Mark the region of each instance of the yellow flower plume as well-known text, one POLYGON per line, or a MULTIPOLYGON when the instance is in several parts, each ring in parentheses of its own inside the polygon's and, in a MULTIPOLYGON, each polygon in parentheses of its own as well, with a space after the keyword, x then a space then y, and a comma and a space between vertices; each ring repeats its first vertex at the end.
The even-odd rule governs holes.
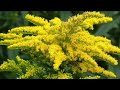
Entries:
MULTIPOLYGON (((88 30, 94 30, 94 26, 95 24, 99 24, 106 23, 112 21, 112 17, 106 17, 105 14, 98 12, 92 11, 94 12, 84 12, 83 14, 70 17, 66 22, 62 21, 61 20, 61 19, 57 17, 53 18, 55 19, 47 20, 41 17, 35 16, 28 14, 24 17, 36 26, 25 26, 13 28, 6 33, 8 34, 0 33, 0 38, 4 40, 0 40, 0 44, 4 45, 8 45, 9 50, 10 49, 16 49, 27 50, 27 51, 31 56, 35 56, 31 54, 37 54, 39 58, 40 54, 43 59, 43 62, 45 58, 46 60, 46 64, 48 60, 48 62, 52 63, 52 68, 56 71, 62 70, 60 66, 64 63, 62 62, 69 62, 69 64, 73 65, 72 63, 76 62, 80 65, 76 66, 72 66, 75 68, 71 70, 73 70, 74 74, 76 71, 84 72, 88 72, 97 73, 104 76, 111 77, 116 77, 116 76, 113 72, 106 70, 98 65, 97 61, 96 61, 95 57, 97 57, 104 61, 114 65, 118 65, 118 61, 108 53, 119 54, 120 52, 120 48, 111 44, 111 40, 110 40, 105 37, 99 36, 95 36, 91 34, 90 34, 88 30)), ((36 72, 34 68, 30 69, 32 70, 28 70, 25 75, 21 76, 21 78, 27 78, 34 75, 33 73, 36 72)), ((62 74, 58 73, 60 74, 60 78, 67 78, 67 74, 62 74)), ((93 78, 100 78, 101 77, 97 76, 93 78)), ((87 80, 87 78, 91 78, 93 77, 86 77, 87 80)))

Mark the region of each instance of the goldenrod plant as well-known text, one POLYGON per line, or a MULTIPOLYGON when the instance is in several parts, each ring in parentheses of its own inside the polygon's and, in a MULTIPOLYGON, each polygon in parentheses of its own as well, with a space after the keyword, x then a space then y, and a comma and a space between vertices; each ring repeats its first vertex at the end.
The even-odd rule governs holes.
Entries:
POLYGON ((9 60, 2 62, 4 63, 0 65, 0 69, 1 73, 2 71, 11 72, 15 74, 15 79, 77 79, 75 78, 82 79, 99 79, 102 77, 106 77, 115 78, 117 77, 114 72, 107 70, 98 64, 98 59, 102 60, 113 65, 118 65, 118 60, 117 60, 110 54, 119 54, 120 52, 120 48, 111 44, 111 40, 107 39, 106 37, 98 36, 93 35, 89 33, 89 30, 94 30, 94 29, 93 25, 98 24, 107 23, 112 21, 112 17, 108 17, 104 14, 99 12, 94 11, 92 12, 85 12, 82 14, 70 17, 67 21, 62 21, 60 18, 56 17, 54 19, 48 20, 41 17, 36 16, 28 14, 25 17, 28 21, 34 24, 34 26, 24 26, 13 28, 6 33, 0 33, 0 37, 1 39, 0 44, 3 45, 7 45, 8 49, 18 49, 24 52, 30 56, 29 60, 24 59, 17 55, 15 60, 7 59, 9 60), (92 73, 95 75, 93 76, 89 76, 83 75, 88 72, 92 73))

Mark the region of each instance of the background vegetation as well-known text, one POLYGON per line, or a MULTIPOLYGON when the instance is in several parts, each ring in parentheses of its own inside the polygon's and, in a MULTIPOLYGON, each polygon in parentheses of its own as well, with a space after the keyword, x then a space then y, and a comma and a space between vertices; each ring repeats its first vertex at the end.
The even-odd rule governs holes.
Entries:
MULTIPOLYGON (((36 16, 44 17, 45 18, 49 20, 55 18, 53 17, 58 17, 62 19, 63 21, 67 20, 70 16, 76 15, 76 14, 84 12, 85 11, 0 11, 0 33, 7 33, 9 29, 20 26, 24 26, 33 25, 30 23, 25 19, 24 18, 27 13, 32 14, 36 16)), ((104 13, 108 16, 111 16, 113 19, 113 21, 109 23, 105 24, 98 25, 94 26, 94 31, 91 31, 92 34, 97 35, 101 35, 106 37, 112 40, 112 44, 118 46, 120 46, 120 22, 119 24, 120 18, 120 11, 100 11, 100 12, 104 13)), ((17 50, 12 50, 12 51, 7 49, 7 47, 3 45, 0 45, 0 64, 1 64, 9 58, 10 59, 15 59, 15 56, 18 55, 22 56, 24 58, 28 58, 28 57, 24 55, 25 54, 17 50)), ((116 66, 111 65, 108 63, 101 61, 99 63, 101 66, 112 71, 119 77, 116 78, 120 78, 120 56, 116 56, 114 55, 115 58, 119 60, 119 64, 116 66)), ((1 72, 0 75, 0 79, 11 78, 13 77, 11 73, 10 75, 8 71, 7 73, 9 74, 5 74, 5 72, 1 72)))

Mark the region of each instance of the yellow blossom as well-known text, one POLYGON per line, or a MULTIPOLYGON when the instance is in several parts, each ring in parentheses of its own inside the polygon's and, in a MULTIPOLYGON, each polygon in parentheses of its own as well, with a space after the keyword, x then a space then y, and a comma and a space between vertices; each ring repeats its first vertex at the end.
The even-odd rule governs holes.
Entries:
POLYGON ((17 35, 13 33, 6 34, 2 33, 0 33, 0 38, 3 39, 1 38, 6 39, 18 38, 22 38, 22 34, 17 35))
POLYGON ((105 69, 99 66, 97 66, 95 67, 86 62, 83 62, 79 64, 81 69, 82 69, 83 72, 87 72, 88 71, 89 72, 101 74, 107 77, 111 77, 115 78, 116 76, 113 72, 105 70, 105 69))
POLYGON ((36 34, 34 35, 39 34, 41 34, 39 35, 44 34, 49 34, 42 28, 44 27, 38 26, 25 26, 23 27, 17 27, 10 30, 9 31, 10 33, 14 33, 19 34, 19 33, 28 34, 34 34, 32 35, 36 34))
POLYGON ((55 60, 54 61, 53 68, 56 70, 58 70, 60 65, 63 64, 61 63, 67 59, 67 58, 65 54, 61 52, 56 52, 55 60))
POLYGON ((49 21, 51 25, 55 25, 60 26, 62 22, 58 17, 55 17, 55 18, 49 21))
POLYGON ((59 67, 63 61, 67 59, 66 55, 62 52, 62 48, 58 45, 53 44, 49 46, 49 50, 50 58, 53 62, 54 61, 53 69, 54 68, 56 70, 58 70, 59 67))
POLYGON ((78 14, 77 16, 74 16, 68 19, 68 22, 71 23, 73 24, 71 25, 77 25, 75 24, 79 25, 84 29, 88 29, 93 30, 94 29, 93 26, 94 24, 98 24, 105 23, 112 21, 112 18, 110 17, 105 17, 105 15, 100 13, 101 12, 97 12, 93 11, 95 12, 85 12, 81 15, 78 14))
POLYGON ((36 16, 32 16, 34 15, 27 14, 25 17, 26 19, 34 24, 39 26, 48 24, 48 21, 46 19, 36 16))
MULTIPOLYGON (((94 30, 94 25, 97 24, 106 23, 112 21, 112 17, 107 17, 103 14, 102 13, 93 11, 94 12, 84 12, 83 14, 70 17, 66 22, 65 22, 59 19, 61 18, 56 17, 50 20, 47 20, 41 17, 35 16, 28 14, 25 17, 27 20, 36 25, 37 26, 25 26, 13 28, 9 30, 7 34, 2 33, 1 32, 0 37, 2 40, 0 42, 1 45, 8 45, 9 50, 10 49, 20 49, 24 51, 25 50, 27 54, 29 54, 32 58, 31 62, 37 64, 35 65, 44 67, 46 65, 45 64, 52 67, 52 69, 54 69, 57 74, 53 73, 49 74, 51 78, 57 78, 64 79, 70 78, 67 72, 63 73, 58 71, 65 67, 61 67, 65 64, 66 68, 68 66, 70 66, 65 63, 67 62, 69 63, 71 68, 72 74, 76 74, 78 71, 79 73, 86 72, 97 73, 104 76, 111 77, 116 77, 116 76, 113 72, 105 70, 103 67, 98 66, 98 64, 95 58, 96 57, 101 59, 114 65, 118 65, 118 61, 108 53, 119 54, 120 54, 120 48, 116 46, 112 45, 111 40, 110 40, 105 37, 99 36, 95 36, 91 34, 90 34, 88 30, 94 30)), ((10 61, 9 62, 9 63, 4 62, 0 67, 2 68, 4 66, 5 68, 0 70, 11 70, 15 69, 17 71, 17 69, 19 68, 26 67, 26 72, 18 77, 21 78, 26 78, 37 77, 36 74, 39 70, 35 67, 31 67, 31 65, 28 60, 26 62, 18 57, 16 57, 17 61, 20 64, 17 64, 19 67, 16 66, 15 61, 12 65, 10 61), (7 67, 10 66, 12 67, 7 67)), ((85 77, 86 79, 95 78, 99 78, 99 76, 95 76, 97 77, 85 77)), ((48 73, 46 69, 45 73, 48 73)), ((19 72, 21 69, 18 70, 19 72)), ((45 77, 48 78, 50 77, 45 77)))
POLYGON ((18 73, 22 73, 21 68, 20 70, 19 66, 16 66, 18 65, 14 62, 16 61, 10 60, 8 58, 7 62, 4 62, 4 63, 0 65, 0 71, 12 71, 18 73))

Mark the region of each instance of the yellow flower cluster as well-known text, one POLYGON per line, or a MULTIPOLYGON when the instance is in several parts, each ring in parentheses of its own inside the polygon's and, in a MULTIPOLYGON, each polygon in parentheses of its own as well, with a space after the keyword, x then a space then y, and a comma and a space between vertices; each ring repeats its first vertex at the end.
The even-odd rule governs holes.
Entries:
POLYGON ((44 27, 38 26, 26 26, 22 27, 17 27, 12 29, 8 31, 11 35, 11 33, 15 34, 14 33, 18 34, 22 33, 23 34, 30 34, 34 35, 39 34, 40 35, 44 35, 49 34, 42 28, 44 27))
POLYGON ((50 59, 53 60, 54 60, 54 65, 53 66, 55 70, 59 70, 58 69, 62 62, 66 60, 67 58, 65 54, 63 53, 62 48, 58 45, 53 44, 49 46, 48 52, 50 55, 50 59))
POLYGON ((99 66, 93 67, 95 66, 93 66, 87 62, 81 62, 79 65, 82 70, 82 72, 89 72, 101 74, 108 77, 112 77, 116 78, 116 76, 113 72, 106 70, 103 68, 99 66))
POLYGON ((17 79, 25 79, 36 76, 37 74, 42 72, 42 68, 40 67, 35 66, 37 65, 31 65, 31 63, 27 60, 22 59, 18 56, 16 56, 16 58, 18 65, 21 69, 23 72, 24 68, 26 72, 21 74, 17 79))
POLYGON ((100 79, 100 76, 96 75, 98 76, 89 76, 82 78, 79 79, 100 79))
POLYGON ((2 64, 1 63, 0 70, 1 71, 7 71, 14 72, 18 75, 20 76, 16 78, 18 79, 25 79, 36 76, 39 72, 39 75, 42 71, 43 72, 41 67, 37 67, 36 65, 31 65, 29 61, 28 60, 24 60, 22 59, 18 56, 16 56, 16 62, 13 60, 9 60, 9 59, 2 64), (23 72, 24 70, 24 74, 23 72))
POLYGON ((91 13, 90 12, 86 12, 81 15, 74 16, 69 19, 68 18, 68 22, 72 23, 73 25, 77 25, 75 24, 79 25, 84 29, 88 29, 93 30, 94 29, 93 26, 95 24, 108 23, 106 22, 112 21, 112 18, 108 17, 105 17, 105 15, 100 13, 101 12, 95 12, 95 11, 91 13))
POLYGON ((23 73, 22 72, 19 66, 16 66, 18 65, 14 62, 16 61, 10 60, 8 58, 8 62, 3 62, 5 63, 1 64, 0 69, 0 71, 11 71, 19 73, 23 73))
POLYGON ((62 22, 59 18, 55 17, 54 19, 50 20, 50 24, 51 26, 54 25, 60 26, 62 22))
POLYGON ((62 71, 58 71, 58 73, 57 74, 53 74, 45 75, 45 78, 48 79, 73 79, 72 75, 69 73, 65 73, 62 71))
MULTIPOLYGON (((34 16, 29 14, 27 14, 25 18, 37 26, 29 26, 17 27, 12 29, 6 34, 0 33, 0 38, 4 39, 1 42, 0 40, 0 44, 7 44, 9 49, 19 49, 23 50, 27 49, 29 52, 27 53, 33 52, 33 51, 39 55, 42 54, 48 61, 53 63, 53 66, 52 66, 54 70, 59 70, 62 63, 66 61, 71 62, 71 66, 73 62, 77 62, 79 65, 73 67, 74 73, 79 70, 82 69, 81 71, 83 72, 87 72, 98 73, 104 76, 112 77, 116 77, 114 73, 106 70, 98 65, 97 62, 94 57, 97 57, 101 59, 114 65, 118 64, 117 60, 113 57, 108 54, 111 53, 120 54, 120 48, 117 47, 112 45, 110 40, 104 37, 91 35, 87 30, 94 30, 93 25, 97 24, 106 23, 112 21, 112 17, 107 17, 99 12, 92 11, 94 12, 84 12, 83 14, 70 17, 66 22, 61 21, 57 16, 53 19, 49 20, 49 21, 41 17, 34 16)), ((34 75, 33 72, 36 72, 34 68, 25 73, 27 74, 22 76, 22 78, 27 78, 34 75)), ((67 76, 63 75, 65 79, 65 77, 67 76)))
POLYGON ((25 17, 26 19, 36 25, 41 26, 48 24, 48 21, 46 19, 39 17, 27 14, 25 17))
POLYGON ((18 38, 22 38, 22 34, 17 35, 13 33, 6 34, 2 33, 0 35, 1 40, 2 39, 7 39, 18 38))

